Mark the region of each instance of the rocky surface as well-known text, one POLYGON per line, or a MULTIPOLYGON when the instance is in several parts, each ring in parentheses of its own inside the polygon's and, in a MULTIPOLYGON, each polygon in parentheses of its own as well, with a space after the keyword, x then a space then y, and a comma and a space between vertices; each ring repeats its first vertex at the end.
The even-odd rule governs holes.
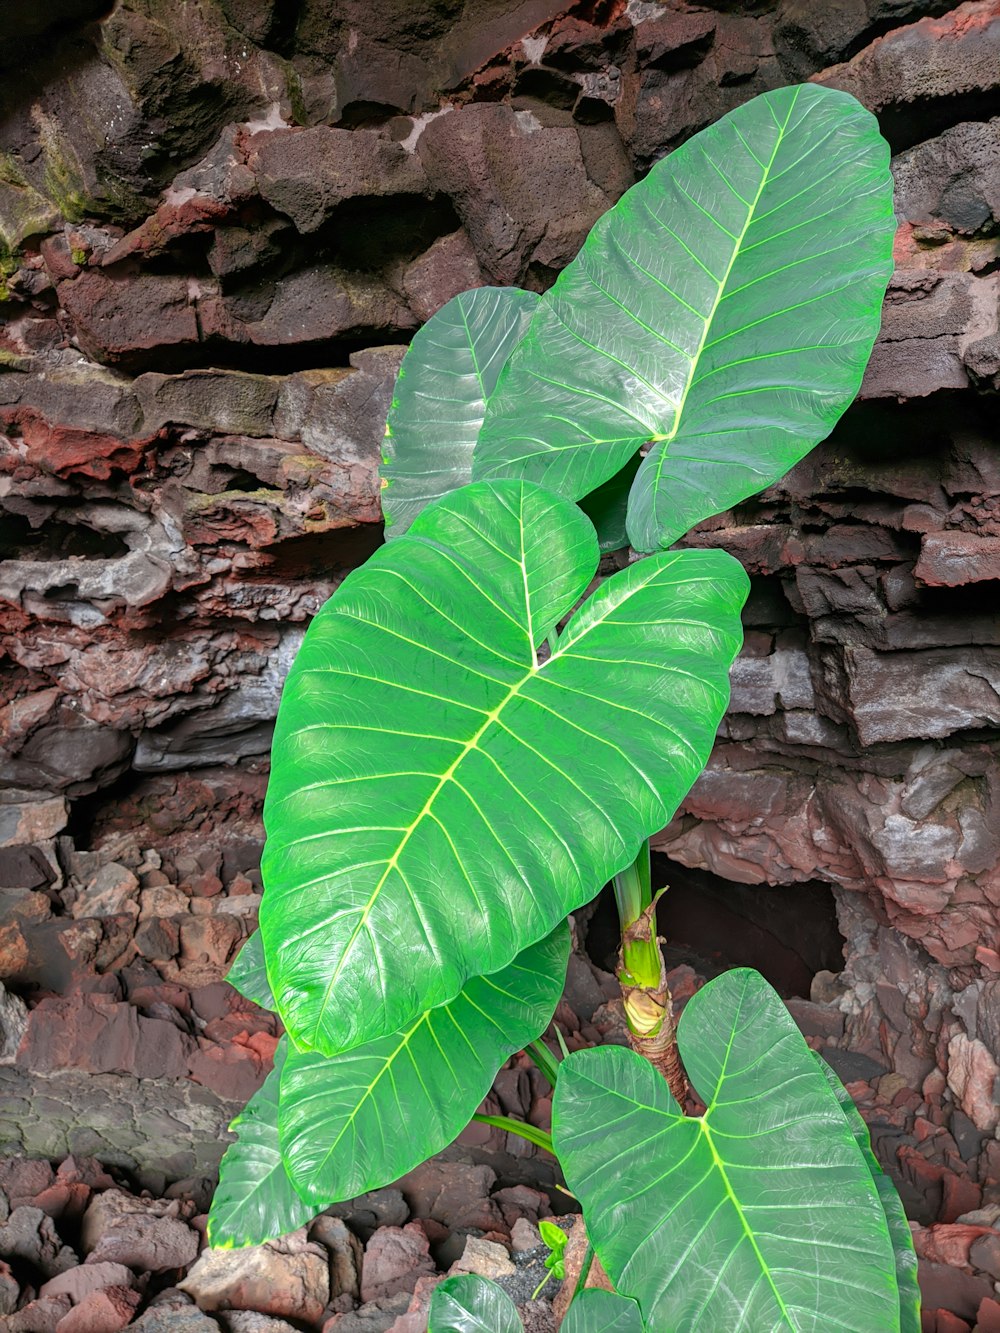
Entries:
MULTIPOLYGON (((743 885, 833 886, 846 960, 799 1011, 813 1041, 831 1044, 919 1223, 933 1328, 1000 1327, 986 1284, 995 1281, 996 1081, 1000 1074, 1000 619, 1000 460, 994 399, 1000 385, 1000 9, 995 0, 865 0, 694 6, 675 0, 391 0, 311 0, 294 6, 226 0, 164 8, 151 0, 66 1, 0 15, 0 151, 0 982, 0 1141, 39 1157, 96 1156, 152 1192, 213 1175, 227 1118, 265 1073, 277 1030, 218 983, 255 919, 266 759, 281 684, 311 614, 380 540, 377 458, 394 375, 410 334, 455 292, 486 282, 546 288, 600 214, 661 154, 756 92, 808 77, 853 92, 877 113, 894 150, 898 262, 861 399, 825 444, 761 499, 703 525, 689 540, 729 548, 752 573, 746 645, 712 764, 658 844, 677 864, 743 885)), ((22 1327, 236 1328, 265 1326, 111 1280, 101 1290, 40 1294, 22 1327)), ((497 1191, 547 1184, 534 1151, 477 1126, 457 1152, 506 1183, 471 1197, 465 1225, 490 1236, 507 1217, 497 1191)), ((615 1035, 615 1016, 594 980, 568 994, 564 1027, 584 1043, 615 1035)), ((340 1330, 420 1326, 397 1292, 328 1315, 340 1330)), ((355 1222, 360 1236, 422 1224, 434 1259, 452 1203, 435 1203, 355 1222)), ((524 1067, 503 1072, 490 1103, 543 1116, 545 1097, 524 1067)), ((58 1236, 45 1233, 46 1265, 58 1264, 58 1236)))

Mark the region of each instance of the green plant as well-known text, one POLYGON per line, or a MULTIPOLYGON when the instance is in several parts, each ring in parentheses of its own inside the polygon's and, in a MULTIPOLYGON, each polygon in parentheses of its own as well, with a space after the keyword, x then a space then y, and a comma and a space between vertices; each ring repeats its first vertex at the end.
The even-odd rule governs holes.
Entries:
MULTIPOLYGON (((284 688, 266 803, 261 924, 229 974, 238 990, 279 1013, 286 1027, 274 1072, 237 1122, 208 1225, 213 1245, 251 1245, 295 1226, 327 1204, 388 1183, 451 1141, 477 1108, 506 1057, 528 1048, 555 1086, 553 1134, 522 1125, 525 1136, 557 1153, 598 1257, 620 1294, 582 1292, 571 1305, 566 1330, 917 1329, 919 1320, 908 1227, 846 1094, 807 1048, 778 997, 755 972, 728 973, 693 997, 675 1034, 650 882, 648 840, 672 815, 705 764, 728 699, 728 671, 741 642, 740 612, 749 584, 741 565, 721 551, 663 549, 695 522, 759 491, 826 435, 855 394, 878 327, 880 300, 891 269, 892 212, 886 148, 871 117, 847 95, 809 86, 763 95, 685 145, 619 201, 546 296, 492 288, 460 295, 423 327, 405 357, 389 419, 383 475, 388 544, 348 577, 313 622, 284 688), (540 1042, 560 996, 569 946, 566 916, 613 881, 623 931, 619 972, 632 1048, 582 1051, 559 1062, 540 1042), (649 554, 592 587, 601 552, 626 543, 649 554), (688 1079, 708 1109, 685 1116, 688 1079)), ((519 1328, 510 1300, 480 1279, 451 1279, 434 1294, 431 1330, 519 1328)))

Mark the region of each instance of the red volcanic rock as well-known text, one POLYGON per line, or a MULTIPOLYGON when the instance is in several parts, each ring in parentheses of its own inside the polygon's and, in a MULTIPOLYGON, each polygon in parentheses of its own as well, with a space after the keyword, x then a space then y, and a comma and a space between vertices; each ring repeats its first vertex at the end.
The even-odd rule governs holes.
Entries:
MULTIPOLYGON (((265 1079, 270 1061, 265 1059, 261 1053, 248 1046, 237 1043, 222 1045, 199 1038, 197 1050, 189 1057, 188 1070, 190 1079, 210 1089, 223 1099, 236 1103, 245 1103, 258 1089, 265 1079)), ((273 1048, 269 1055, 273 1058, 273 1048)))
POLYGON ((425 321, 430 318, 448 301, 460 293, 484 285, 484 280, 474 251, 466 233, 460 230, 436 240, 427 251, 408 266, 403 276, 402 285, 409 307, 420 321, 425 321))
POLYGON ((17 1057, 18 1068, 48 1073, 60 1069, 82 1069, 94 1073, 117 1072, 148 1078, 171 1078, 184 1076, 195 1044, 170 1022, 141 1016, 133 1007, 100 994, 44 998, 29 1014, 28 1026, 17 1057))
POLYGON ((178 1287, 193 1297, 201 1310, 252 1310, 277 1317, 284 1317, 316 1325, 329 1300, 329 1258, 322 1246, 306 1240, 304 1229, 265 1245, 236 1250, 205 1250, 178 1287))
POLYGON ((949 531, 923 535, 920 557, 914 569, 914 577, 925 585, 952 587, 988 580, 1000 580, 1000 538, 959 531, 949 531))
POLYGON ((148 354, 197 344, 201 337, 196 306, 200 290, 198 284, 183 277, 163 274, 127 274, 90 270, 59 286, 60 304, 68 314, 80 345, 89 355, 106 364, 133 363, 148 358, 148 354))
POLYGON ((139 1293, 122 1286, 114 1286, 90 1293, 86 1296, 56 1324, 56 1333, 115 1333, 129 1324, 140 1301, 139 1293))
POLYGON ((81 1241, 88 1265, 125 1265, 137 1272, 159 1273, 184 1268, 193 1263, 198 1253, 198 1235, 179 1216, 180 1202, 139 1199, 114 1188, 95 1196, 82 1221, 81 1241))
POLYGON ((402 1227, 382 1227, 375 1232, 366 1246, 361 1279, 361 1297, 364 1302, 377 1300, 403 1292, 413 1292, 420 1277, 436 1275, 436 1267, 430 1255, 427 1235, 418 1222, 411 1222, 402 1227))
POLYGON ((23 461, 40 470, 57 477, 87 477, 97 480, 106 480, 116 472, 131 474, 138 469, 145 451, 155 437, 151 435, 131 441, 105 432, 97 432, 61 423, 51 423, 36 410, 26 407, 2 414, 7 428, 16 427, 26 446, 23 461))

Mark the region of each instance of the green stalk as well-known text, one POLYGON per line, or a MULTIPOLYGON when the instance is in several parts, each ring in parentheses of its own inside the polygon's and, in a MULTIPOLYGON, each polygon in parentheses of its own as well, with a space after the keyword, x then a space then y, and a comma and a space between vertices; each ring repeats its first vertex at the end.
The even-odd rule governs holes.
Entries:
POLYGON ((554 1089, 558 1076, 558 1061, 550 1050, 541 1040, 537 1039, 528 1044, 525 1048, 526 1052, 549 1083, 554 1089))
POLYGON ((642 843, 634 863, 614 876, 613 883, 623 937, 622 957, 625 975, 621 978, 623 984, 653 987, 659 983, 661 968, 660 950, 655 936, 655 922, 650 920, 647 929, 639 925, 652 904, 650 853, 648 839, 642 843))
POLYGON ((652 896, 649 844, 645 841, 632 865, 614 877, 614 887, 622 931, 618 970, 631 1048, 650 1061, 666 1080, 678 1104, 683 1107, 687 1092, 687 1080, 679 1057, 672 1015, 672 1001, 666 981, 666 969, 656 930, 656 904, 659 894, 652 896))
POLYGON ((476 1113, 472 1118, 476 1121, 498 1128, 510 1133, 514 1133, 555 1156, 555 1152, 550 1134, 526 1122, 519 1121, 505 1116, 494 1116, 476 1113))

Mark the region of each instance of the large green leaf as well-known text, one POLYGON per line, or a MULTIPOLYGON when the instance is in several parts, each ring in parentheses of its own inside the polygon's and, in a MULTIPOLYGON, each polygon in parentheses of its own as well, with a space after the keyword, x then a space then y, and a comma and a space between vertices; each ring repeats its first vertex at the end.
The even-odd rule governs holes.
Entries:
POLYGON ((267 976, 261 932, 257 931, 247 939, 226 975, 226 981, 243 996, 261 1007, 274 1012, 277 1007, 267 976))
POLYGON ((878 329, 881 299, 892 270, 893 214, 889 154, 873 117, 846 93, 806 84, 766 93, 730 113, 659 163, 596 224, 580 253, 541 300, 490 401, 473 462, 475 478, 515 475, 532 479, 574 499, 586 495, 615 473, 642 447, 651 446, 632 488, 628 525, 632 546, 648 551, 673 542, 698 521, 751 495, 781 476, 829 432, 856 393, 878 329))
POLYGON ((851 1097, 835 1072, 818 1054, 817 1060, 839 1103, 865 1159, 879 1194, 885 1215, 894 1253, 900 1306, 899 1333, 921 1333, 921 1295, 918 1283, 918 1263, 911 1230, 895 1185, 882 1168, 872 1149, 868 1128, 851 1097))
POLYGON ((719 551, 670 552, 634 564, 603 583, 560 634, 553 654, 541 664, 535 651, 587 588, 599 558, 593 528, 575 506, 529 483, 505 481, 468 486, 425 509, 405 535, 350 574, 312 623, 287 681, 278 715, 265 813, 264 893, 260 916, 269 978, 294 1044, 330 1055, 407 1027, 417 1016, 454 998, 470 977, 499 971, 635 858, 640 842, 667 822, 707 759, 728 695, 728 669, 742 639, 738 613, 749 584, 740 564, 719 551))
POLYGON ((525 329, 539 299, 535 293, 515 289, 486 287, 462 293, 443 306, 415 335, 401 365, 388 418, 381 473, 383 481, 382 499, 387 541, 404 534, 415 516, 431 501, 471 480, 473 451, 488 400, 506 361, 525 329))
POLYGON ((554 1141, 569 1187, 581 1202, 594 1248, 617 1289, 637 1300, 648 1328, 689 1332, 784 1330, 809 1333, 894 1331, 898 1328, 899 1296, 885 1213, 863 1154, 826 1079, 778 996, 758 974, 745 968, 719 977, 691 998, 679 1025, 679 1047, 692 1083, 708 1106, 702 1117, 683 1117, 663 1078, 637 1054, 621 1048, 582 1051, 563 1061, 554 1097, 554 1141))
POLYGON ((644 1327, 638 1306, 633 1300, 600 1289, 589 1289, 580 1293, 573 1301, 561 1326, 561 1333, 644 1333, 644 1327))
POLYGON ((421 1015, 406 1029, 328 1059, 314 1051, 290 1053, 282 1073, 279 1124, 286 1165, 298 1192, 321 1205, 326 1200, 351 1198, 392 1182, 452 1142, 468 1123, 506 1058, 545 1031, 562 993, 569 953, 569 932, 564 922, 551 935, 528 949, 499 974, 470 979, 455 1000, 421 1015))
POLYGON ((285 1170, 279 1146, 277 1120, 280 1077, 286 1053, 286 1039, 282 1038, 276 1050, 273 1070, 242 1112, 232 1122, 229 1128, 237 1134, 237 1142, 228 1147, 221 1163, 219 1184, 213 1198, 207 1224, 208 1243, 217 1248, 238 1248, 260 1244, 297 1229, 312 1218, 330 1199, 313 1204, 304 1202, 295 1191, 285 1170))
POLYGON ((514 1303, 504 1290, 495 1283, 478 1275, 464 1274, 446 1279, 434 1289, 429 1310, 428 1333, 523 1333, 523 1327, 514 1303))

